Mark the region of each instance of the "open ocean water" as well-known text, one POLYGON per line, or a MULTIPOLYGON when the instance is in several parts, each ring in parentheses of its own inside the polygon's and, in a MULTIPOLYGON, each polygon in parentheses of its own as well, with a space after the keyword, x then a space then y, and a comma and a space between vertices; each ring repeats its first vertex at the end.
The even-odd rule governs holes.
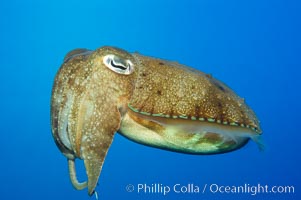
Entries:
MULTIPOLYGON (((95 199, 95 196, 89 197, 86 190, 76 192, 69 180, 66 158, 60 153, 53 140, 50 129, 50 97, 54 77, 59 68, 66 53, 72 49, 80 47, 94 49, 105 45, 116 46, 131 52, 137 51, 142 54, 179 62, 210 74, 224 82, 245 99, 261 121, 265 150, 260 152, 256 144, 251 141, 244 147, 236 151, 224 154, 206 156, 181 154, 148 147, 132 142, 117 134, 107 156, 96 190, 100 200, 111 199, 187 199, 301 199, 301 155, 300 107, 301 37, 301 3, 296 0, 261 0, 247 1, 231 0, 141 1, 111 1, 107 0, 67 1, 10 0, 0 2, 0 55, 1 79, 0 120, 1 126, 0 155, 0 200, 26 199, 30 200, 51 199, 95 199), (242 193, 228 191, 225 186, 234 187, 242 186, 248 188, 248 192, 242 193), (276 192, 265 192, 261 189, 256 190, 259 186, 268 187, 269 191, 274 187, 276 192), (199 192, 188 191, 192 185, 199 188, 199 192), (170 192, 165 194, 161 191, 170 187, 170 192), (147 185, 149 189, 138 189, 147 185)), ((83 164, 78 162, 77 169, 80 181, 86 179, 83 164)))

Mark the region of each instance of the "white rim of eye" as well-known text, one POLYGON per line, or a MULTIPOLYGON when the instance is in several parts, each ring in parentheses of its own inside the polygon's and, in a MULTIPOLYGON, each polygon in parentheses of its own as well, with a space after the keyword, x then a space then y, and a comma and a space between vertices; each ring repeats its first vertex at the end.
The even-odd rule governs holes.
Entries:
POLYGON ((134 68, 132 62, 129 60, 125 60, 115 55, 111 54, 104 56, 103 61, 104 64, 111 70, 119 74, 127 75, 131 74, 134 70, 134 68))

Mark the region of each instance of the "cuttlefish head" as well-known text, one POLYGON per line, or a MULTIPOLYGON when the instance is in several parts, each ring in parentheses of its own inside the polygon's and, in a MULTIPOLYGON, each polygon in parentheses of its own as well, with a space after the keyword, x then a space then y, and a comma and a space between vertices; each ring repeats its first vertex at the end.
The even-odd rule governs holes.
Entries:
POLYGON ((95 51, 91 51, 86 49, 77 49, 68 53, 65 58, 64 62, 56 76, 52 92, 51 109, 52 132, 55 141, 58 147, 68 160, 71 181, 76 189, 82 189, 88 186, 88 194, 93 194, 106 154, 111 143, 115 132, 119 129, 121 119, 125 112, 128 100, 132 92, 133 84, 136 74, 135 67, 138 65, 132 55, 120 49, 108 47, 104 47, 95 51), (77 179, 75 171, 74 162, 76 158, 83 159, 87 173, 88 181, 81 184, 77 179))

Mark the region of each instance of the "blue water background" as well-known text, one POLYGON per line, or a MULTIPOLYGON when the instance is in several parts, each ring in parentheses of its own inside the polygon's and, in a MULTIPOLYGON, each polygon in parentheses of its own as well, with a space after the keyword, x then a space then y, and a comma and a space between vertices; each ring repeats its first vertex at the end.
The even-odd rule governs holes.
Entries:
MULTIPOLYGON (((86 190, 80 191, 74 190, 69 180, 66 161, 53 142, 50 130, 50 97, 53 80, 65 54, 70 50, 80 47, 95 49, 104 45, 118 46, 131 52, 138 51, 143 54, 179 62, 211 74, 224 82, 245 99, 257 114, 261 122, 266 150, 260 153, 254 141, 237 151, 225 154, 209 156, 197 156, 170 152, 143 146, 128 140, 117 134, 107 156, 97 188, 99 199, 270 199, 301 199, 301 165, 300 96, 301 38, 301 6, 298 0, 264 0, 244 1, 226 0, 174 1, 170 0, 134 1, 80 1, 76 0, 70 1, 23 1, 12 0, 0 2, 0 53, 1 79, 0 120, 1 126, 0 155, 0 199, 34 199, 89 199, 86 190), (157 183, 171 186, 177 183, 184 185, 191 183, 201 186, 214 183, 221 185, 242 185, 246 183, 252 185, 294 185, 295 194, 260 194, 252 196, 248 194, 171 194, 164 196, 160 194, 129 193, 125 191, 126 184, 157 183)), ((79 162, 78 171, 80 180, 85 180, 84 166, 79 162)))

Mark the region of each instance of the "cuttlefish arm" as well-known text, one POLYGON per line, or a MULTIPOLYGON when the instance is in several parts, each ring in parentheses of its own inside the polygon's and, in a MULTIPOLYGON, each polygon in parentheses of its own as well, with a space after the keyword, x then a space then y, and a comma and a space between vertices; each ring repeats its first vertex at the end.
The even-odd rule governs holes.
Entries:
MULTIPOLYGON (((114 133, 119 129, 121 118, 117 105, 112 103, 110 96, 102 93, 104 92, 98 92, 88 89, 85 95, 77 113, 77 131, 76 136, 78 139, 76 143, 75 149, 77 149, 77 156, 84 160, 88 181, 87 183, 78 183, 76 179, 74 167, 70 167, 70 163, 74 162, 73 160, 69 161, 69 170, 71 181, 76 189, 83 189, 86 185, 88 188, 88 194, 92 195, 97 184, 104 161, 105 158, 113 139, 114 133)), ((89 85, 95 85, 94 83, 89 85)))
MULTIPOLYGON (((102 102, 98 101, 98 103, 94 104, 93 103, 93 108, 90 112, 85 118, 86 123, 83 126, 83 130, 84 135, 82 139, 80 147, 81 149, 81 156, 84 161, 85 166, 88 179, 88 185, 87 183, 88 190, 88 194, 92 195, 97 184, 100 173, 107 153, 112 141, 115 132, 119 129, 120 121, 120 115, 116 106, 110 104, 110 102, 102 102)), ((91 106, 92 104, 87 104, 87 106, 91 106)))
MULTIPOLYGON (((114 73, 104 65, 104 57, 117 50, 109 48, 103 48, 98 51, 91 52, 85 49, 78 49, 68 53, 56 77, 52 93, 51 113, 52 129, 54 139, 61 152, 68 158, 70 180, 75 188, 80 190, 88 187, 88 194, 92 195, 96 186, 104 161, 106 155, 111 144, 115 132, 119 130, 121 122, 121 115, 125 111, 126 103, 132 87, 132 78, 126 76, 122 79, 118 73, 114 73), (87 182, 79 182, 76 176, 75 159, 83 159, 88 180, 87 182)), ((119 59, 115 59, 112 67, 116 67, 119 73, 125 73, 134 72, 124 67, 120 65, 127 65, 119 59)), ((128 60, 131 55, 124 52, 123 58, 128 60)))
MULTIPOLYGON (((87 92, 81 105, 76 113, 78 114, 75 119, 77 123, 75 134, 75 139, 74 148, 76 151, 76 157, 83 159, 86 170, 88 181, 81 183, 77 180, 75 166, 75 157, 68 158, 69 172, 70 178, 73 185, 76 189, 80 190, 88 187, 88 194, 92 195, 97 184, 100 173, 107 153, 113 139, 114 133, 119 129, 121 116, 116 106, 112 105, 108 98, 102 98, 92 92, 87 92)), ((72 127, 71 129, 67 131, 72 131, 72 127)))

